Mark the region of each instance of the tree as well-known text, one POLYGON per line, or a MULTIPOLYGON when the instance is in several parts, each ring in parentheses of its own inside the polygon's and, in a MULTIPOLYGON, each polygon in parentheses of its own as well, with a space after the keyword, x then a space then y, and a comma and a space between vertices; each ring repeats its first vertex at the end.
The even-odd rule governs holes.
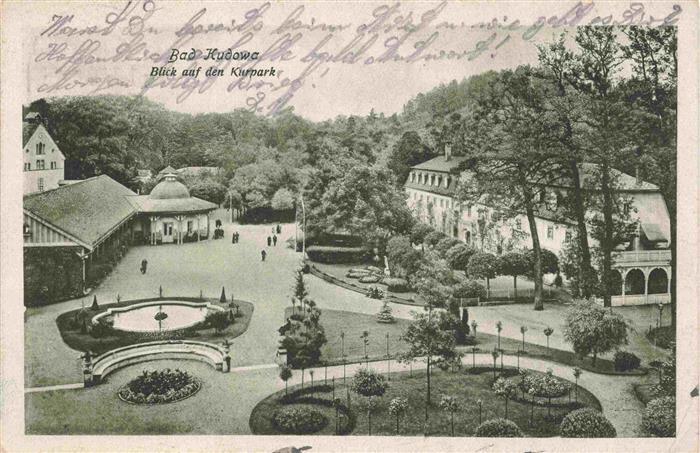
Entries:
POLYGON ((308 234, 313 236, 340 231, 363 238, 367 245, 376 246, 383 250, 389 238, 398 234, 409 234, 415 221, 405 201, 405 194, 393 185, 393 177, 386 169, 357 165, 330 181, 321 194, 312 188, 307 188, 304 199, 309 199, 306 214, 308 234))
POLYGON ((227 301, 225 291, 225 287, 222 286, 222 290, 219 302, 223 304, 225 304, 227 301))
POLYGON ((271 207, 274 209, 279 211, 292 209, 294 206, 294 196, 290 190, 286 188, 282 187, 275 192, 271 200, 271 207))
POLYGON ((501 346, 500 345, 500 335, 503 328, 503 325, 501 321, 496 321, 497 336, 498 339, 497 346, 500 351, 501 346))
POLYGON ((498 273, 501 275, 508 275, 513 276, 514 292, 514 298, 517 299, 517 277, 521 275, 526 275, 531 268, 530 263, 523 253, 516 252, 509 252, 498 257, 497 262, 498 273))
POLYGON ((285 384, 285 395, 289 394, 288 393, 288 381, 292 376, 293 375, 291 367, 288 366, 284 364, 280 365, 279 376, 284 382, 285 384))
POLYGON ((227 195, 227 190, 224 185, 211 179, 205 179, 203 180, 199 180, 189 187, 190 195, 194 197, 200 198, 218 205, 222 204, 225 200, 227 195))
POLYGON ((301 311, 304 312, 304 306, 307 300, 308 295, 308 291, 306 288, 303 275, 303 271, 300 269, 295 272, 295 283, 294 287, 293 304, 295 299, 299 303, 301 311))
POLYGON ((439 404, 441 409, 446 412, 450 414, 450 418, 451 436, 454 437, 454 413, 461 410, 461 406, 460 402, 456 398, 452 396, 444 395, 441 399, 439 404))
POLYGON ((593 364, 595 366, 597 356, 610 351, 628 343, 627 329, 628 325, 622 316, 616 313, 611 313, 607 310, 591 302, 585 301, 579 301, 568 310, 565 321, 564 332, 564 339, 571 344, 575 353, 582 357, 592 354, 593 364))
POLYGON ((426 313, 414 313, 414 319, 401 336, 401 340, 407 342, 408 350, 399 356, 404 363, 410 363, 420 358, 426 362, 426 390, 425 421, 428 422, 428 410, 431 403, 431 383, 430 378, 432 365, 445 366, 460 358, 456 349, 455 339, 452 333, 441 328, 448 314, 444 312, 436 312, 429 308, 426 313))
POLYGON ((485 279, 487 284, 487 298, 490 294, 490 279, 495 278, 497 274, 498 267, 497 266, 497 259, 494 254, 483 252, 478 252, 473 254, 469 260, 467 268, 467 274, 471 277, 485 279))
POLYGON ((386 251, 389 262, 389 265, 392 271, 392 275, 405 276, 410 276, 416 272, 422 263, 422 256, 421 252, 413 248, 410 239, 405 236, 395 236, 388 240, 386 251))
POLYGON ((524 213, 528 220, 532 247, 535 252, 534 293, 534 310, 543 310, 542 295, 541 249, 536 219, 541 207, 538 201, 546 187, 560 176, 554 163, 555 155, 551 150, 554 143, 544 118, 545 83, 534 76, 531 67, 520 67, 513 71, 501 71, 486 85, 466 123, 468 158, 459 167, 467 173, 461 178, 457 196, 461 201, 489 206, 508 218, 513 218, 524 213))
POLYGON ((524 353, 525 351, 525 333, 527 332, 528 328, 525 326, 521 326, 520 329, 520 331, 522 335, 522 349, 524 353))
POLYGON ((581 369, 577 367, 576 366, 573 370, 573 374, 575 378, 575 400, 577 403, 578 395, 578 380, 580 377, 582 373, 581 369))
POLYGON ((446 258, 446 254, 448 250, 455 246, 464 244, 459 240, 450 236, 442 238, 435 246, 435 249, 441 257, 446 258))
POLYGON ((501 377, 496 380, 493 385, 493 389, 495 394, 503 398, 505 406, 505 413, 504 418, 507 419, 508 417, 508 400, 516 395, 517 389, 517 385, 512 381, 501 377))
POLYGON ((416 222, 412 228, 410 235, 410 239, 412 244, 423 244, 426 236, 434 230, 431 226, 421 222, 416 222))
POLYGON ((392 149, 391 153, 388 158, 387 167, 393 172, 397 184, 401 186, 406 182, 411 167, 428 160, 432 157, 429 148, 423 144, 419 135, 414 131, 407 131, 401 137, 392 149))
POLYGON ((379 313, 377 315, 377 321, 381 323, 394 323, 395 319, 392 314, 392 310, 387 301, 384 301, 379 313))
POLYGON ((397 435, 400 434, 400 417, 406 413, 408 409, 408 399, 401 397, 396 397, 391 400, 389 404, 389 412, 392 416, 396 417, 396 431, 397 435))
POLYGON ((372 370, 368 369, 359 369, 356 373, 351 383, 351 390, 368 399, 367 403, 368 421, 369 433, 371 436, 371 415, 375 405, 373 398, 383 396, 388 386, 383 375, 372 370))
POLYGON ((554 330, 550 327, 549 326, 545 328, 543 332, 546 337, 547 347, 548 352, 549 350, 549 337, 553 334, 554 330))
POLYGON ((467 273, 469 259, 476 253, 475 249, 465 244, 460 242, 449 249, 445 254, 445 258, 452 269, 456 270, 460 270, 467 273))
POLYGON ((230 325, 230 320, 227 312, 223 311, 213 311, 206 314, 205 321, 210 327, 214 328, 217 333, 220 333, 230 325))

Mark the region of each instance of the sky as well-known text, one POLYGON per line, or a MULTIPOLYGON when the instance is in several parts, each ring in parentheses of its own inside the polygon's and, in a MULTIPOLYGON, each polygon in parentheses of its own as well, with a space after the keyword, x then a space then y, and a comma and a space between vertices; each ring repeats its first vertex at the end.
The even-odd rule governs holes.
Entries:
POLYGON ((537 63, 537 45, 555 39, 566 27, 541 26, 545 19, 555 24, 576 19, 580 23, 595 18, 596 8, 572 3, 535 2, 521 3, 463 3, 413 2, 404 4, 375 2, 285 2, 225 3, 213 2, 146 2, 101 4, 88 8, 48 3, 36 6, 36 20, 24 37, 27 102, 42 97, 85 94, 140 94, 175 110, 192 113, 229 111, 243 107, 264 115, 273 115, 291 106, 297 114, 316 122, 342 115, 367 115, 371 110, 388 115, 401 111, 406 101, 437 86, 487 71, 537 63), (175 48, 183 55, 194 49, 229 49, 259 52, 258 60, 178 60, 169 64, 165 61, 175 48), (249 78, 232 76, 233 68, 266 69, 269 75, 249 78), (175 76, 149 77, 161 68, 178 71, 175 76), (207 78, 206 70, 214 65, 225 74, 207 78), (196 77, 183 77, 182 70, 200 68, 196 77))

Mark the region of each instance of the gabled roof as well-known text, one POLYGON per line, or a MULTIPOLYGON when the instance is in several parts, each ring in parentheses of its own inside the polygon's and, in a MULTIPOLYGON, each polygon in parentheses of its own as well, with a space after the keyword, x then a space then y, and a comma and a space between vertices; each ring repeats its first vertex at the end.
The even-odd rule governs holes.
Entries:
MULTIPOLYGON (((618 186, 620 190, 627 191, 659 191, 658 186, 645 181, 639 181, 642 183, 638 185, 636 177, 629 175, 613 168, 611 170, 611 174, 618 186)), ((593 179, 598 171, 599 165, 594 163, 581 163, 579 167, 580 174, 583 188, 584 187, 590 186, 593 179)))
POLYGON ((47 191, 28 195, 24 197, 24 209, 32 213, 48 223, 76 237, 85 243, 94 246, 100 243, 112 230, 137 212, 134 206, 126 199, 136 193, 106 175, 100 175, 95 177, 47 191))
POLYGON ((36 131, 39 125, 38 123, 34 122, 23 122, 23 127, 22 134, 23 132, 22 140, 22 145, 24 148, 32 136, 36 131))

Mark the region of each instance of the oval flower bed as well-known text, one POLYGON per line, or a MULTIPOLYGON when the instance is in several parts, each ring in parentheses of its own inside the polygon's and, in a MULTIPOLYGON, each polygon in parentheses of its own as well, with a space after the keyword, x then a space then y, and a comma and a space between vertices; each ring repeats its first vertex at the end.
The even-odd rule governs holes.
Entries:
POLYGON ((121 400, 131 403, 140 404, 162 404, 176 402, 187 398, 195 394, 200 390, 202 385, 200 381, 186 372, 176 369, 177 370, 165 369, 167 370, 145 371, 136 378, 130 381, 124 386, 119 389, 118 396, 121 400))

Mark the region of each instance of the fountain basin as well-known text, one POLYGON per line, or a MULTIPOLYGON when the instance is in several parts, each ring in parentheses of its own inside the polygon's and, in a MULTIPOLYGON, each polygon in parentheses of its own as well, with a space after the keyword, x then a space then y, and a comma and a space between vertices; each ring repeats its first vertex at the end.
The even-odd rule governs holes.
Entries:
POLYGON ((112 318, 114 329, 128 332, 163 332, 183 329, 194 326, 204 321, 209 311, 226 311, 221 307, 205 302, 195 302, 171 300, 165 299, 139 303, 125 307, 111 308, 93 317, 91 321, 94 325, 104 318, 112 318), (155 319, 158 312, 164 312, 167 316, 160 321, 155 319))

